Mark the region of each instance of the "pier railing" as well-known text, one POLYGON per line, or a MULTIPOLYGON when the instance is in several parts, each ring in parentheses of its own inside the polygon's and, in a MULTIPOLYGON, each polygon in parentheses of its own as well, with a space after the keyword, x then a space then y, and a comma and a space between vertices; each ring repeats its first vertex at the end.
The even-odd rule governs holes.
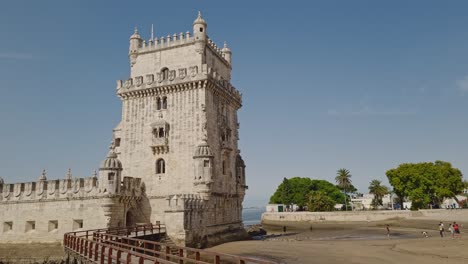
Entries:
POLYGON ((171 264, 175 263, 182 264, 275 264, 275 262, 268 261, 251 258, 219 253, 211 251, 186 247, 182 247, 154 241, 141 239, 136 237, 148 235, 165 235, 165 226, 148 224, 150 225, 138 225, 133 227, 125 228, 100 229, 66 233, 64 236, 64 245, 66 252, 70 254, 81 261, 104 264, 135 263, 142 264, 146 263, 165 264, 171 264))

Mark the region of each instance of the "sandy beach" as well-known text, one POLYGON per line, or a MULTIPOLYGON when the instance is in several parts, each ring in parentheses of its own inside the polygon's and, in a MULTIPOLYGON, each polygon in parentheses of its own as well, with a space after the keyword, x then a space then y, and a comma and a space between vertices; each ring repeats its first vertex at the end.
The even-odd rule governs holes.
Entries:
POLYGON ((428 264, 451 263, 455 264, 468 263, 468 240, 466 232, 461 239, 451 239, 449 231, 445 233, 445 237, 441 238, 437 230, 437 222, 421 221, 394 221, 388 222, 391 226, 391 235, 388 240, 385 231, 385 223, 373 223, 353 224, 340 223, 321 225, 316 225, 312 231, 292 231, 285 234, 277 231, 271 232, 282 236, 275 236, 259 241, 243 241, 223 244, 215 247, 210 250, 231 254, 255 257, 272 260, 282 263, 294 264, 305 263, 329 264, 336 263, 361 263, 365 264, 378 263, 421 263, 428 264), (422 231, 428 232, 430 238, 423 238, 422 231))
MULTIPOLYGON (((286 233, 282 233, 282 227, 268 227, 268 236, 263 240, 254 240, 233 242, 219 245, 208 250, 276 261, 277 263, 298 264, 315 263, 319 264, 352 263, 371 264, 378 263, 397 263, 452 264, 468 263, 468 233, 464 232, 464 227, 468 229, 468 223, 461 223, 463 238, 451 240, 450 233, 445 232, 445 237, 441 238, 437 230, 438 222, 430 221, 395 220, 383 222, 349 223, 331 223, 300 225, 289 225, 286 233), (385 228, 386 224, 390 224, 391 236, 387 238, 385 228), (422 231, 428 232, 429 238, 423 238, 422 231)), ((13 260, 21 256, 24 262, 63 258, 63 250, 60 244, 32 244, 0 244, 0 260, 13 260)), ((448 223, 444 223, 447 229, 448 223)))

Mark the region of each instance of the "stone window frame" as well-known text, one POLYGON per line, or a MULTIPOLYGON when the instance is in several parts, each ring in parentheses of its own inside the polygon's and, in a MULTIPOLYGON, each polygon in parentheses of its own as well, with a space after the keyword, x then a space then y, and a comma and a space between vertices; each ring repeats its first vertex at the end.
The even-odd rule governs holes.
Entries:
POLYGON ((6 221, 4 222, 3 223, 3 231, 4 233, 8 232, 12 232, 13 231, 14 223, 13 221, 6 221))
POLYGON ((31 221, 26 221, 25 226, 25 232, 30 232, 36 230, 36 221, 30 220, 31 221))
POLYGON ((162 109, 165 110, 167 109, 167 96, 163 96, 162 99, 162 109))
POLYGON ((169 76, 169 69, 166 67, 165 67, 161 69, 161 74, 162 80, 168 80, 169 76))
POLYGON ((162 158, 160 158, 156 160, 156 174, 165 174, 166 172, 166 163, 164 159, 162 158))
POLYGON ((59 225, 58 224, 58 220, 49 220, 48 223, 48 231, 51 232, 58 230, 59 225))
POLYGON ((73 219, 73 224, 72 229, 73 231, 81 229, 83 229, 84 225, 84 223, 83 219, 73 219))

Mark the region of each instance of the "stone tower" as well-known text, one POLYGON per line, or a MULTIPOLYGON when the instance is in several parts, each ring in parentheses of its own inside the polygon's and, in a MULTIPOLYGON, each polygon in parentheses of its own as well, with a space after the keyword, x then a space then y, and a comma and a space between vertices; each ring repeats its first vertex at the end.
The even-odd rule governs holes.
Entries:
POLYGON ((193 23, 193 31, 144 40, 136 29, 130 40, 129 54, 130 64, 130 77, 126 81, 117 81, 117 93, 122 102, 122 120, 114 130, 114 138, 115 154, 122 163, 121 177, 136 177, 141 179, 145 192, 143 199, 127 209, 125 223, 132 223, 160 221, 166 225, 169 236, 178 244, 201 247, 233 239, 243 233, 241 213, 246 188, 245 179, 245 166, 238 148, 238 133, 239 125, 237 113, 242 104, 241 95, 230 83, 231 75, 231 52, 226 43, 221 50, 207 35, 207 24, 200 13, 193 23))

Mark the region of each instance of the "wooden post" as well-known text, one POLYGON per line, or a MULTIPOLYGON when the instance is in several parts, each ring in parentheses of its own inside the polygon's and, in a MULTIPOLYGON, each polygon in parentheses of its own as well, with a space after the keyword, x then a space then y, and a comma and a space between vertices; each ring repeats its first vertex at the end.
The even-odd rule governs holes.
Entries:
POLYGON ((166 245, 166 260, 170 260, 170 247, 166 245))
POLYGON ((184 262, 184 260, 182 259, 184 256, 184 251, 181 247, 179 250, 179 258, 180 256, 179 260, 179 264, 183 264, 184 262))
POLYGON ((98 258, 98 247, 99 247, 98 243, 96 243, 94 249, 94 261, 97 262, 98 258))
POLYGON ((198 250, 196 253, 196 260, 201 260, 200 252, 198 250))
POLYGON ((131 256, 130 252, 127 252, 126 264, 130 264, 131 262, 131 256))
POLYGON ((117 254, 116 264, 120 264, 120 260, 122 252, 123 251, 119 250, 118 249, 117 254))
POLYGON ((112 264, 112 249, 113 248, 109 247, 107 257, 107 262, 108 264, 112 264))
POLYGON ((101 252, 100 256, 101 256, 100 260, 100 264, 104 264, 105 262, 105 248, 107 247, 103 246, 101 248, 101 252))
POLYGON ((215 264, 220 264, 221 262, 220 261, 220 257, 221 256, 217 255, 215 257, 215 264))

